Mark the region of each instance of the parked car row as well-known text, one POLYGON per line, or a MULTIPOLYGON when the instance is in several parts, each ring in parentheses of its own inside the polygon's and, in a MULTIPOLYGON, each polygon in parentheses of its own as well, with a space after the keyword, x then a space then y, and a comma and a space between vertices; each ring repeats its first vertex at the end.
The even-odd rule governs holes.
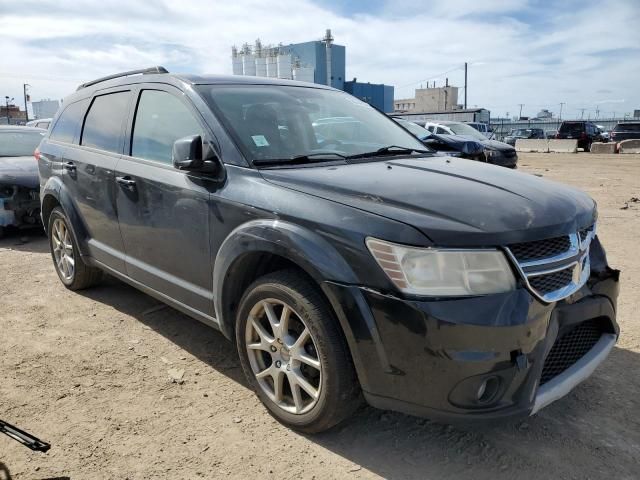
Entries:
POLYGON ((438 123, 430 122, 425 122, 423 127, 414 122, 410 122, 399 118, 394 119, 408 130, 428 147, 442 154, 451 155, 484 162, 510 168, 517 168, 517 153, 513 147, 502 142, 490 139, 468 124, 451 121, 442 121, 438 123))

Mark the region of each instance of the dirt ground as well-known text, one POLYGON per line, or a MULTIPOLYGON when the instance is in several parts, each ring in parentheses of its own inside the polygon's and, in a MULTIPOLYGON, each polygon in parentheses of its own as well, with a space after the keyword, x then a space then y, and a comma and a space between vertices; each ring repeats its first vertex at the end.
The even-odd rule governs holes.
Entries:
POLYGON ((599 234, 608 252, 610 264, 622 270, 618 320, 623 330, 618 344, 597 372, 568 396, 528 419, 487 426, 447 425, 366 407, 334 431, 315 436, 302 436, 274 422, 246 385, 233 346, 220 334, 113 279, 99 287, 79 293, 68 292, 56 278, 44 237, 34 234, 0 239, 0 417, 52 443, 48 454, 35 453, 0 434, 0 479, 4 467, 13 478, 131 479, 154 478, 357 478, 499 479, 503 478, 634 479, 640 477, 640 325, 636 316, 640 308, 640 203, 629 200, 640 195, 640 156, 577 154, 521 154, 521 170, 584 188, 599 202, 599 234), (172 383, 167 373, 171 368, 184 369, 184 384, 172 383))

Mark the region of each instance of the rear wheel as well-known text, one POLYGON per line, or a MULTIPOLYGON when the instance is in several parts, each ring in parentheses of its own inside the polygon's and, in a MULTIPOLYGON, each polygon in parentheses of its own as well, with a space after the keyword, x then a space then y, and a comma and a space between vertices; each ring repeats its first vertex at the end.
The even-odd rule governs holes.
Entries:
POLYGON ((52 257, 57 274, 64 285, 71 290, 80 290, 91 286, 98 282, 102 276, 102 271, 86 264, 80 255, 69 221, 64 212, 59 206, 53 209, 50 216, 47 229, 52 257))
POLYGON ((339 327, 325 299, 309 280, 294 270, 284 270, 261 277, 248 288, 240 303, 236 327, 236 339, 242 365, 249 383, 261 400, 276 419, 292 428, 309 433, 316 433, 332 427, 350 415, 360 403, 360 390, 345 340, 339 327))

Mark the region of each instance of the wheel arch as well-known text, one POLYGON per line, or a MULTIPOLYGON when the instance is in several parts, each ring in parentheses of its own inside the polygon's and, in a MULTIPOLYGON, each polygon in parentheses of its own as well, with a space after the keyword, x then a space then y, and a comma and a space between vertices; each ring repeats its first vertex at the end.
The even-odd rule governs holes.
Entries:
POLYGON ((221 329, 224 335, 232 339, 235 326, 235 315, 238 304, 246 288, 257 278, 267 273, 285 268, 294 268, 303 273, 323 292, 322 283, 327 280, 333 280, 351 284, 356 283, 356 275, 348 264, 331 244, 318 234, 297 225, 277 220, 254 220, 240 226, 229 234, 218 251, 214 265, 213 287, 215 312, 221 329))
POLYGON ((68 191, 60 178, 53 176, 46 183, 41 192, 41 218, 45 230, 47 232, 50 215, 54 208, 60 206, 72 225, 72 232, 82 256, 88 254, 86 240, 88 237, 87 232, 68 191))

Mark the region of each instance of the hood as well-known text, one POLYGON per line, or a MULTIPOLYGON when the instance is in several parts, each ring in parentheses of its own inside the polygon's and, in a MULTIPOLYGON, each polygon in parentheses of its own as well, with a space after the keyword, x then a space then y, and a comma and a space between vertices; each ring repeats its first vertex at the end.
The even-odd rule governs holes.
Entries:
POLYGON ((9 185, 16 185, 29 188, 38 188, 39 184, 38 169, 37 162, 33 156, 22 156, 20 157, 0 157, 0 184, 9 185))
POLYGON ((595 219, 595 202, 586 194, 570 187, 528 174, 469 160, 434 156, 432 157, 394 159, 355 164, 260 170, 266 180, 281 186, 340 203, 411 225, 426 235, 436 246, 493 246, 542 239, 566 234, 591 225, 595 219))
POLYGON ((513 146, 510 145, 506 143, 495 140, 488 140, 485 142, 483 142, 485 148, 501 151, 509 151, 514 150, 513 146))

